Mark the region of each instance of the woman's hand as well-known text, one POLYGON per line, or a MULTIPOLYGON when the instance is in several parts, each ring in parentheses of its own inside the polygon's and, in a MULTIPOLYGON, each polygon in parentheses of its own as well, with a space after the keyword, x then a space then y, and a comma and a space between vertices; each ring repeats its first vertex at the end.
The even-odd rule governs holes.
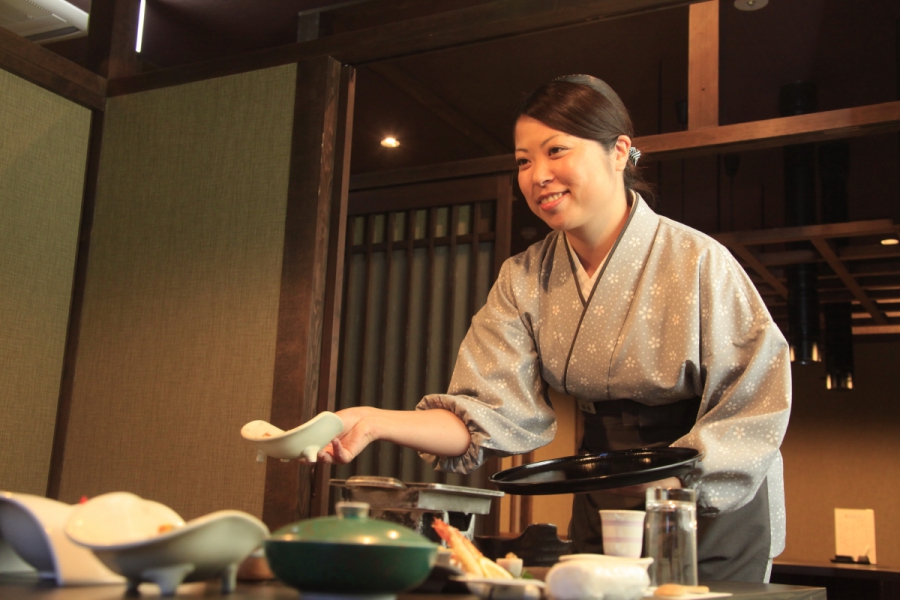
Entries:
POLYGON ((606 492, 619 495, 633 497, 639 497, 643 498, 646 494, 646 490, 652 487, 675 488, 682 488, 681 481, 675 477, 671 477, 665 479, 643 484, 628 486, 606 490, 606 492))
POLYGON ((334 413, 341 418, 344 424, 342 432, 319 452, 317 456, 318 460, 327 463, 347 464, 357 456, 372 442, 378 440, 375 429, 372 425, 371 418, 377 414, 377 409, 363 406, 349 408, 334 413))
POLYGON ((441 456, 458 456, 464 454, 469 447, 470 437, 467 427, 454 413, 441 409, 402 411, 394 411, 362 406, 341 410, 336 413, 344 423, 343 431, 318 453, 317 457, 321 462, 344 464, 348 463, 358 456, 370 443, 379 440, 389 441, 418 451, 441 456))

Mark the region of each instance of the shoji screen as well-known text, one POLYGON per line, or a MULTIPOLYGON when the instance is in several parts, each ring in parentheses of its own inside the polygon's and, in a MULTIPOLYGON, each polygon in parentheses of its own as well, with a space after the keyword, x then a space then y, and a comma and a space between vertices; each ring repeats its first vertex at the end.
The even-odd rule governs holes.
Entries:
POLYGON ((262 512, 265 466, 255 463, 253 449, 239 437, 240 425, 252 419, 268 419, 271 400, 296 82, 296 65, 287 66, 110 98, 106 110, 95 215, 82 316, 82 324, 60 498, 75 502, 79 497, 123 489, 169 505, 187 518, 226 507, 258 514, 262 512))
POLYGON ((90 123, 90 111, 0 69, 0 458, 0 489, 39 495, 45 494, 52 447, 80 219, 90 123))

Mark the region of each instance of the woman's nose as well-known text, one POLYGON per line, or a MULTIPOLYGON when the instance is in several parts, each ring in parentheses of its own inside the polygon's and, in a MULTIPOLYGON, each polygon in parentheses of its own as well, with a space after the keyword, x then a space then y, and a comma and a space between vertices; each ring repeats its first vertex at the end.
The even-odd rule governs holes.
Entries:
POLYGON ((544 187, 553 180, 553 175, 549 169, 544 165, 536 164, 533 170, 533 182, 541 187, 544 187))

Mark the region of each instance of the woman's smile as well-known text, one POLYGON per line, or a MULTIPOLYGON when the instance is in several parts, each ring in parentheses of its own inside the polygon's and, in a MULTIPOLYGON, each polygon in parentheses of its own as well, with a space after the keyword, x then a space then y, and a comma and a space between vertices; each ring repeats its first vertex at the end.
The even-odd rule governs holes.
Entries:
POLYGON ((568 193, 568 190, 541 195, 539 198, 539 204, 541 209, 547 211, 552 210, 557 207, 568 193))

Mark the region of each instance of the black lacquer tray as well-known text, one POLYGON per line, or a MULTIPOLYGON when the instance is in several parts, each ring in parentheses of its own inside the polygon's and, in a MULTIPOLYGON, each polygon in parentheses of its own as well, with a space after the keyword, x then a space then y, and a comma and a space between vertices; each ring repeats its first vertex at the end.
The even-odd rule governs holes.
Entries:
POLYGON ((501 471, 490 477, 490 481, 503 491, 510 494, 541 495, 587 492, 648 483, 670 477, 686 474, 703 455, 696 450, 687 448, 654 448, 617 451, 560 458, 528 464, 501 471))

